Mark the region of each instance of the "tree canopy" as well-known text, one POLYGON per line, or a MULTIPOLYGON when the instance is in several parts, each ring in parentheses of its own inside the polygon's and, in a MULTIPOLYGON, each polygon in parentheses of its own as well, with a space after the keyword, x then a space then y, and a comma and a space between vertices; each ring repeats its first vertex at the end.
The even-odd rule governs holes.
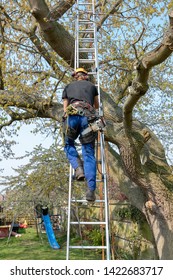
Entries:
MULTIPOLYGON (((96 1, 96 6, 101 87, 101 96, 106 124, 105 139, 108 143, 107 158, 109 162, 109 175, 113 178, 114 182, 132 204, 144 214, 152 231, 158 253, 160 259, 173 259, 173 254, 173 202, 173 180, 172 169, 165 154, 171 154, 172 128, 172 81, 173 21, 173 2, 167 0, 159 2, 154 0, 146 1, 137 0, 131 1, 119 0, 103 1, 96 1)), ((74 63, 74 49, 75 1, 26 0, 22 1, 8 1, 2 0, 0 6, 1 17, 0 22, 0 112, 1 117, 0 122, 2 158, 10 155, 10 145, 14 143, 12 137, 23 122, 30 123, 38 123, 38 129, 44 133, 49 130, 53 133, 59 129, 62 113, 61 93, 64 86, 70 81, 74 63)))

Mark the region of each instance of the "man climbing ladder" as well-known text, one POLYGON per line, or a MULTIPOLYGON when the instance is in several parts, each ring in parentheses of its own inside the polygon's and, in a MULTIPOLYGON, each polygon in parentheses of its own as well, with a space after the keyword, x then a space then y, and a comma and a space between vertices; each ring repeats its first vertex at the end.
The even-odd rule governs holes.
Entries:
POLYGON ((96 177, 96 160, 94 154, 94 147, 95 143, 96 133, 91 129, 88 133, 84 134, 84 130, 88 127, 90 123, 96 120, 96 111, 99 107, 98 96, 98 92, 96 87, 92 83, 88 81, 88 77, 87 72, 84 68, 77 68, 73 74, 75 81, 65 87, 62 97, 64 106, 64 113, 66 125, 65 142, 65 151, 68 159, 72 166, 75 171, 75 176, 77 180, 81 180, 85 178, 87 182, 88 187, 88 191, 86 193, 86 201, 95 201, 96 177), (76 149, 74 142, 80 134, 80 141, 82 145, 83 164, 76 149))
POLYGON ((97 26, 95 18, 95 0, 77 0, 75 8, 76 12, 75 45, 75 61, 73 77, 77 80, 66 86, 62 95, 64 108, 64 116, 66 124, 65 151, 70 162, 69 183, 68 213, 67 236, 67 253, 66 258, 69 259, 70 255, 70 249, 98 249, 102 250, 102 259, 104 259, 104 254, 106 251, 106 259, 110 260, 108 208, 107 183, 105 165, 104 140, 104 136, 103 129, 105 125, 100 97, 99 70, 97 48, 97 26), (88 240, 83 240, 82 233, 87 226, 93 229, 98 228, 102 234, 102 246, 92 246, 92 239, 88 244, 88 240), (77 180, 81 180, 86 179, 88 187, 85 199, 78 197, 73 180, 73 172, 77 180), (80 211, 82 203, 91 207, 97 204, 97 207, 100 207, 100 215, 96 220, 94 216, 89 215, 89 221, 80 211), (71 244, 71 227, 76 225, 79 229, 81 240, 80 244, 71 244), (78 137, 82 145, 83 164, 74 145, 75 141, 78 137), (94 147, 97 134, 99 135, 97 145, 96 153, 100 157, 95 160, 94 147), (74 208, 77 212, 77 215, 72 215, 74 208), (89 77, 94 83, 89 82, 89 77), (100 188, 95 188, 97 183, 100 188))

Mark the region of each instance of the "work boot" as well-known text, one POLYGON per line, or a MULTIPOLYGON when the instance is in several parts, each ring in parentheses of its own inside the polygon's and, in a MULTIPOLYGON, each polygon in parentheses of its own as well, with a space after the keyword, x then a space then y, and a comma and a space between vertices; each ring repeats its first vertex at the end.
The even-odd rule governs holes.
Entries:
POLYGON ((85 178, 84 172, 82 166, 80 166, 76 168, 75 172, 75 176, 76 180, 81 181, 83 181, 85 178))
POLYGON ((86 200, 90 202, 94 202, 96 200, 95 191, 89 190, 86 192, 86 200))

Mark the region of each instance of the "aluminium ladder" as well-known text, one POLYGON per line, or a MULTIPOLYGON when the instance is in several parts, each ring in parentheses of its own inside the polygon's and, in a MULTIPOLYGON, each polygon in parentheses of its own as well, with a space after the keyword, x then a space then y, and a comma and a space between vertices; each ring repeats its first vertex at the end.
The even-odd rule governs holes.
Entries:
MULTIPOLYGON (((99 164, 101 171, 98 170, 97 178, 96 182, 102 185, 100 189, 100 199, 98 200, 96 199, 94 203, 95 204, 99 203, 101 208, 105 210, 100 216, 100 221, 95 222, 93 221, 81 221, 77 217, 77 221, 71 221, 72 203, 86 204, 87 203, 86 199, 77 199, 72 196, 72 191, 73 177, 74 171, 70 164, 69 181, 68 213, 67 232, 67 248, 66 259, 69 260, 70 254, 70 249, 102 249, 102 256, 104 255, 103 251, 106 252, 106 259, 109 260, 110 258, 109 230, 109 210, 107 190, 107 180, 105 164, 105 155, 104 136, 103 131, 99 131, 98 134, 99 142, 98 149, 98 153, 100 156, 99 164), (100 225, 100 228, 105 230, 104 234, 105 236, 102 242, 102 246, 70 246, 70 232, 72 225, 77 225, 81 228, 81 225, 100 225)), ((95 17, 95 0, 77 0, 75 6, 76 4, 76 14, 77 12, 75 31, 75 64, 74 68, 84 67, 92 78, 94 77, 94 82, 97 87, 99 95, 99 115, 103 115, 102 110, 102 106, 100 98, 99 71, 98 59, 97 44, 97 29, 95 17)), ((96 187, 96 192, 98 189, 96 187)))

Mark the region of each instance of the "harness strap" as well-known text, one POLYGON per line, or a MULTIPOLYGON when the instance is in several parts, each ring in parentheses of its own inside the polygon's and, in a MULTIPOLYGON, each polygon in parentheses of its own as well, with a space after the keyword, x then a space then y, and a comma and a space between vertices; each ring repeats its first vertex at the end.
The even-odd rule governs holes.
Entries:
POLYGON ((82 101, 76 101, 72 103, 74 107, 78 106, 76 107, 81 107, 89 110, 92 111, 94 110, 95 111, 94 107, 89 104, 88 102, 82 101))
POLYGON ((66 108, 66 114, 69 115, 84 115, 83 111, 79 110, 77 109, 79 108, 77 108, 71 104, 66 108))
POLYGON ((84 101, 76 101, 74 102, 67 107, 66 111, 67 115, 78 115, 85 116, 92 119, 96 117, 96 111, 94 107, 93 107, 88 103, 84 101))

